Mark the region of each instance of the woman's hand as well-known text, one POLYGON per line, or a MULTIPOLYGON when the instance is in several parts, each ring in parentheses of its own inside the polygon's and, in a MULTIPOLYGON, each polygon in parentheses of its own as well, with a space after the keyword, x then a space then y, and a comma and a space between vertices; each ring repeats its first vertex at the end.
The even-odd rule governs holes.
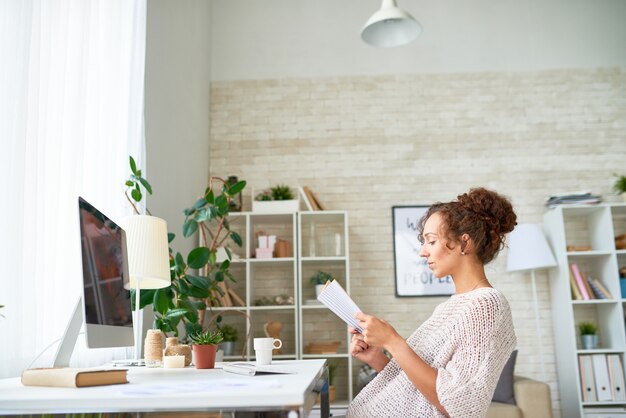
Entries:
POLYGON ((360 325, 363 330, 362 335, 363 343, 370 346, 385 348, 389 351, 389 344, 404 342, 404 340, 391 325, 385 321, 374 316, 361 313, 355 314, 355 317, 360 323, 360 325))
POLYGON ((380 354, 382 354, 381 350, 364 342, 364 336, 356 330, 354 328, 350 327, 348 332, 352 333, 352 337, 350 345, 350 354, 361 361, 373 367, 374 367, 372 363, 375 363, 380 354))

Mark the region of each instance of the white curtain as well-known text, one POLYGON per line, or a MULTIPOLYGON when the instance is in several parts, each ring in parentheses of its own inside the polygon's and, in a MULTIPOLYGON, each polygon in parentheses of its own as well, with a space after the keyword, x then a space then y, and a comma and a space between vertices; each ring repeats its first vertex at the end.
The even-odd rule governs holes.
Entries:
MULTIPOLYGON (((77 197, 81 196, 116 221, 130 213, 124 195, 124 181, 129 176, 128 155, 134 155, 139 165, 144 167, 143 98, 145 47, 146 0, 0 0, 0 200, 0 254, 1 259, 0 288, 0 326, 0 377, 18 376, 39 354, 44 353, 32 366, 50 366, 57 344, 52 344, 62 336, 73 308, 81 292, 81 270, 77 197)), ((86 350, 81 336, 70 365, 97 365, 114 358, 132 357, 132 350, 86 350)))

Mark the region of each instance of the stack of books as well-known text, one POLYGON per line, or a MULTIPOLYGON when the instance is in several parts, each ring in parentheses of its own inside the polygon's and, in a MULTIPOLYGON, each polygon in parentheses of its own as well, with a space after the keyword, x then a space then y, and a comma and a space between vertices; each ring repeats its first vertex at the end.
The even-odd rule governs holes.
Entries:
POLYGON ((613 296, 603 284, 602 282, 583 273, 577 264, 573 263, 570 266, 571 270, 570 275, 570 282, 573 300, 582 300, 605 299, 613 299, 613 296))
POLYGON ((590 192, 575 192, 571 193, 558 194, 550 196, 546 202, 547 207, 553 208, 559 205, 589 204, 596 204, 601 202, 602 200, 601 196, 594 195, 590 192))

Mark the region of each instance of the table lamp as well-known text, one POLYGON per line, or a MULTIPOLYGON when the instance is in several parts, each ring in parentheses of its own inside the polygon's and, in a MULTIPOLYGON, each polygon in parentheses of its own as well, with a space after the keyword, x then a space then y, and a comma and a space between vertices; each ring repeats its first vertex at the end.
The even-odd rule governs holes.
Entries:
POLYGON ((539 348, 540 362, 542 377, 545 381, 545 373, 543 351, 542 335, 540 323, 540 316, 537 293, 535 271, 556 266, 556 261, 545 237, 539 225, 535 224, 520 224, 515 227, 514 231, 509 234, 508 241, 508 248, 507 271, 512 272, 530 271, 531 275, 534 304, 536 329, 539 348))
POLYGON ((146 215, 133 215, 125 219, 122 224, 126 234, 129 274, 129 288, 135 288, 135 360, 139 362, 141 350, 142 322, 139 317, 140 305, 140 289, 156 289, 168 287, 171 283, 169 264, 169 252, 166 220, 146 215))

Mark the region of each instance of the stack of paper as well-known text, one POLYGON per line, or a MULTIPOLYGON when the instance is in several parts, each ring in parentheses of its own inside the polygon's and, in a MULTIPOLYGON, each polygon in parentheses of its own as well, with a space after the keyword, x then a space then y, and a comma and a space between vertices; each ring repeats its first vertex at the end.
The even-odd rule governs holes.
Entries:
POLYGON ((359 324, 359 322, 355 317, 356 314, 362 312, 346 292, 336 280, 331 281, 327 281, 323 289, 317 298, 321 302, 329 308, 334 313, 345 322, 360 332, 363 331, 359 324))

